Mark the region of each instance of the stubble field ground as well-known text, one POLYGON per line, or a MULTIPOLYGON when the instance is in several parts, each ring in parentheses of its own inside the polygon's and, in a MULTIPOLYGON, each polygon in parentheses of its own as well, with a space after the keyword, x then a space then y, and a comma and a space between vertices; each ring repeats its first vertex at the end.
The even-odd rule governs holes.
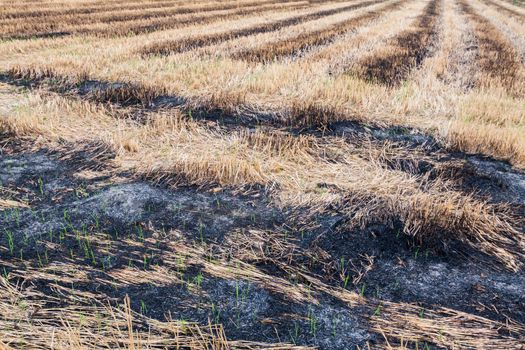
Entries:
POLYGON ((195 0, 0 0, 0 349, 525 349, 525 2, 503 0, 195 0))

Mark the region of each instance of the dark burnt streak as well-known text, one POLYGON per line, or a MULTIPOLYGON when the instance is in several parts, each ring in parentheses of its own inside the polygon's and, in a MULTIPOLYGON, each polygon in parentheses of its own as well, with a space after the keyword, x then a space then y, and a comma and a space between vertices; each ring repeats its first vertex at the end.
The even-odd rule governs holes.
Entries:
MULTIPOLYGON (((276 0, 264 0, 262 1, 252 1, 241 4, 235 3, 223 4, 219 4, 208 6, 184 6, 179 3, 172 1, 151 3, 146 5, 141 3, 135 4, 121 4, 118 10, 122 11, 129 10, 137 10, 156 9, 169 8, 177 6, 177 14, 186 14, 207 11, 229 10, 244 7, 276 3, 276 0)), ((59 19, 60 16, 65 16, 89 14, 97 14, 105 12, 112 12, 116 10, 114 6, 112 7, 94 7, 86 8, 64 9, 52 10, 54 9, 38 10, 33 10, 8 13, 0 15, 0 19, 15 19, 38 20, 59 19)), ((287 0, 281 3, 296 1, 297 0, 287 0)))
POLYGON ((525 14, 520 12, 513 9, 511 9, 496 2, 488 0, 482 0, 482 2, 488 5, 496 8, 502 12, 517 18, 521 20, 525 20, 525 14))
POLYGON ((332 15, 349 11, 379 3, 382 0, 374 0, 327 10, 323 10, 308 14, 296 16, 278 21, 254 26, 237 30, 233 30, 228 32, 197 36, 181 40, 163 42, 147 46, 141 50, 143 55, 168 55, 182 52, 201 47, 215 44, 232 39, 258 34, 270 32, 311 20, 314 20, 326 16, 332 15))
POLYGON ((157 31, 177 28, 196 23, 205 24, 251 14, 284 9, 299 9, 308 5, 273 1, 262 5, 251 3, 245 6, 240 6, 230 12, 214 15, 209 13, 212 9, 186 13, 182 13, 177 9, 166 11, 161 15, 152 17, 148 14, 141 14, 137 17, 133 15, 128 17, 116 15, 115 18, 107 18, 103 21, 91 19, 94 23, 87 22, 77 18, 69 19, 63 22, 58 19, 33 19, 15 27, 11 25, 0 25, 0 39, 23 39, 43 37, 50 37, 68 35, 95 35, 103 37, 108 37, 122 35, 135 35, 157 31), (99 28, 90 28, 82 25, 101 24, 99 28), (75 20, 79 23, 77 29, 72 25, 75 20), (188 15, 180 18, 181 13, 188 15))
POLYGON ((364 59, 359 63, 360 69, 356 74, 365 79, 388 85, 397 85, 407 76, 412 69, 421 65, 424 59, 429 55, 432 43, 438 35, 438 23, 439 15, 442 9, 442 3, 438 0, 432 0, 425 8, 423 13, 416 22, 414 27, 403 32, 395 38, 392 44, 392 49, 379 55, 375 55, 364 59))
POLYGON ((478 51, 477 64, 488 79, 481 79, 478 83, 479 86, 489 85, 495 82, 500 84, 506 88, 511 94, 522 95, 525 91, 523 81, 523 67, 516 49, 508 42, 497 28, 487 19, 478 14, 467 2, 462 0, 459 3, 462 10, 470 19, 473 25, 476 38, 478 42, 478 51))
MULTIPOLYGON (((333 41, 336 37, 344 34, 362 25, 379 17, 384 13, 400 7, 406 0, 401 0, 390 3, 386 6, 379 9, 370 11, 364 14, 332 25, 328 28, 302 34, 296 37, 272 43, 253 49, 242 51, 231 56, 237 59, 260 62, 266 62, 292 55, 299 53, 312 47, 325 45, 333 41)), ((379 3, 375 1, 372 3, 379 3)))

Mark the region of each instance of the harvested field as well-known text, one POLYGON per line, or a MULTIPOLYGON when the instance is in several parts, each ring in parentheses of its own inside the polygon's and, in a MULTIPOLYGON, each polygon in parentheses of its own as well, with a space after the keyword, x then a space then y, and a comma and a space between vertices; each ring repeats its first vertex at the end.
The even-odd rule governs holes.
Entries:
POLYGON ((103 12, 103 16, 98 16, 100 12, 90 13, 83 17, 76 15, 62 14, 50 16, 45 16, 36 15, 21 22, 21 18, 16 18, 0 23, 0 28, 1 37, 7 39, 28 39, 38 37, 50 37, 65 36, 75 34, 87 34, 101 36, 110 36, 146 33, 154 31, 179 27, 197 22, 206 23, 251 14, 262 14, 266 11, 276 11, 280 9, 295 9, 305 7, 305 2, 264 2, 258 3, 249 2, 241 5, 216 5, 205 7, 186 7, 178 6, 152 11, 144 12, 142 8, 130 13, 120 11, 111 13, 103 12))
POLYGON ((458 349, 525 349, 525 10, 522 3, 502 0, 200 0, 192 2, 177 0, 0 0, 0 349, 458 349))

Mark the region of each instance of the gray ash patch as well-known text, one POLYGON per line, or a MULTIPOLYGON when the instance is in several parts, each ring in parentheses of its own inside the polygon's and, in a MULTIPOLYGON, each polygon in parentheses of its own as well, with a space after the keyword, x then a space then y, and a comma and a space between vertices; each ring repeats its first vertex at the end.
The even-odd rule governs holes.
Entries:
POLYGON ((0 158, 0 180, 3 185, 13 185, 17 183, 23 175, 28 173, 41 174, 56 170, 58 168, 58 164, 43 153, 36 153, 34 154, 29 154, 4 157, 0 158))
POLYGON ((503 162, 489 159, 485 159, 478 157, 469 157, 468 162, 473 165, 478 173, 490 178, 495 182, 499 182, 504 184, 504 190, 493 194, 493 196, 501 201, 511 202, 512 203, 525 206, 525 173, 519 171, 515 169, 510 165, 503 162))
POLYGON ((297 307, 293 310, 304 318, 295 322, 288 333, 288 341, 316 346, 322 349, 332 349, 337 350, 356 349, 363 346, 365 342, 372 339, 372 337, 368 330, 368 326, 365 320, 361 314, 364 310, 354 309, 350 308, 344 305, 330 305, 328 302, 321 305, 309 305, 306 307, 297 307))
POLYGON ((72 175, 72 170, 64 163, 39 152, 1 158, 0 178, 5 186, 15 188, 23 188, 33 198, 32 209, 17 209, 16 217, 4 216, 1 222, 5 228, 25 236, 43 235, 53 231, 81 229, 82 227, 95 226, 112 231, 131 231, 138 223, 144 223, 151 228, 160 229, 178 228, 184 230, 192 237, 200 239, 221 240, 224 234, 233 228, 254 225, 271 226, 283 216, 277 211, 270 208, 263 201, 230 194, 226 191, 220 193, 200 192, 190 188, 183 188, 172 191, 156 187, 146 182, 133 182, 114 184, 108 184, 107 178, 103 177, 92 180, 81 180, 72 175))
POLYGON ((99 193, 73 204, 76 213, 81 216, 99 215, 109 220, 117 222, 124 226, 130 225, 136 222, 141 221, 146 219, 148 212, 148 205, 161 206, 168 201, 167 197, 162 191, 147 184, 137 183, 130 183, 128 184, 116 185, 105 189, 99 193))
POLYGON ((368 125, 350 121, 335 122, 331 124, 330 128, 333 134, 339 136, 346 138, 348 142, 353 143, 360 140, 372 140, 380 142, 384 141, 401 143, 408 147, 425 149, 429 151, 432 151, 441 147, 439 140, 428 134, 423 133, 416 129, 405 127, 394 127, 383 128, 372 125, 368 125))
POLYGON ((203 282, 203 287, 208 291, 209 302, 213 307, 211 317, 214 321, 228 325, 232 328, 236 328, 238 332, 245 334, 249 338, 253 337, 253 330, 262 326, 261 320, 270 315, 270 302, 272 298, 269 292, 253 283, 241 280, 225 280, 215 281, 212 280, 203 282))
MULTIPOLYGON (((216 321, 224 324, 228 338, 270 342, 280 341, 317 346, 321 349, 353 349, 366 347, 366 341, 381 342, 382 338, 369 329, 370 308, 350 307, 319 292, 320 305, 298 304, 259 285, 245 281, 223 279, 207 275, 196 265, 184 276, 195 284, 196 276, 203 275, 198 287, 188 288, 183 283, 157 287, 148 283, 117 288, 101 285, 97 281, 106 271, 126 267, 131 256, 138 262, 136 268, 146 269, 163 264, 162 257, 149 255, 153 249, 164 249, 161 242, 149 243, 142 248, 130 247, 123 238, 143 242, 137 235, 137 230, 147 238, 160 231, 174 229, 180 231, 181 238, 193 244, 208 242, 225 245, 224 237, 233 231, 252 227, 262 231, 269 231, 287 224, 286 214, 272 207, 263 192, 253 196, 238 195, 227 190, 215 193, 192 187, 171 190, 128 178, 116 184, 110 184, 107 176, 96 176, 88 179, 75 176, 75 167, 42 152, 0 156, 0 164, 9 166, 0 168, 0 176, 5 176, 5 186, 14 193, 21 188, 32 209, 0 210, 0 226, 16 235, 13 261, 23 249, 25 262, 36 261, 44 255, 31 239, 26 243, 24 235, 46 240, 49 232, 84 230, 89 234, 112 232, 121 234, 110 236, 116 253, 109 261, 107 255, 96 256, 96 264, 79 254, 78 260, 96 272, 88 283, 76 285, 77 289, 97 293, 103 293, 114 300, 121 300, 126 294, 131 297, 133 309, 162 320, 167 316, 205 324, 216 321), (144 254, 149 256, 147 264, 140 264, 144 254), (43 195, 37 181, 42 178, 43 195), (75 190, 80 187, 84 190, 80 196, 75 190), (131 232, 135 237, 123 236, 131 232)), ((444 307, 457 309, 504 322, 507 317, 525 323, 525 276, 523 271, 516 273, 492 270, 486 264, 470 262, 462 257, 417 247, 403 235, 396 235, 396 230, 377 223, 357 232, 338 231, 337 227, 340 217, 319 215, 320 228, 305 233, 304 238, 296 232, 289 233, 301 238, 300 247, 307 249, 316 244, 328 253, 335 265, 350 259, 357 265, 364 255, 375 256, 374 267, 355 286, 351 281, 346 289, 362 293, 367 297, 389 300, 395 302, 415 302, 426 308, 444 307)), ((521 195, 520 173, 506 166, 496 167, 473 159, 493 175, 504 177, 518 199, 521 195)), ((62 261, 69 257, 69 249, 80 251, 74 238, 64 242, 58 252, 49 251, 49 261, 62 261)), ((311 269, 325 284, 341 287, 341 283, 332 275, 311 269)), ((269 275, 289 278, 278 266, 256 266, 269 275)), ((51 293, 48 281, 35 282, 35 288, 51 293)), ((7 237, 0 231, 0 247, 6 253, 7 237)), ((452 251, 462 251, 463 246, 452 243, 452 251)))
MULTIPOLYGON (((365 256, 374 256, 374 265, 356 285, 350 283, 348 288, 359 293, 363 292, 365 296, 398 302, 418 303, 428 308, 440 306, 464 311, 504 322, 507 316, 520 322, 525 321, 525 296, 521 291, 525 290, 525 273, 523 269, 517 272, 507 271, 487 261, 485 257, 469 250, 470 248, 460 244, 452 244, 448 253, 414 245, 404 237, 384 228, 383 230, 347 232, 323 231, 321 239, 311 239, 331 255, 334 262, 351 261, 358 267, 365 256), (468 251, 473 260, 469 261, 463 254, 468 251)), ((356 272, 351 271, 351 277, 356 276, 356 272)))
POLYGON ((445 261, 427 261, 423 258, 418 260, 410 258, 405 261, 403 266, 391 261, 383 259, 377 262, 377 267, 363 280, 377 297, 385 300, 411 302, 424 302, 427 306, 440 305, 469 312, 476 313, 476 309, 484 311, 493 318, 505 320, 504 315, 510 315, 521 320, 525 319, 525 296, 522 291, 525 290, 525 276, 522 272, 514 273, 502 271, 491 271, 483 268, 476 263, 452 264, 445 261))

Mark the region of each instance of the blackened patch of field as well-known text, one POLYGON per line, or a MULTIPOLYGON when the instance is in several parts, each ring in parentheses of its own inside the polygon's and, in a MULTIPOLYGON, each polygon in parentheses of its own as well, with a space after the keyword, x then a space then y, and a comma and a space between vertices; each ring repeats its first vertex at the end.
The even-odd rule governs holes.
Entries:
MULTIPOLYGON (((229 339, 292 343, 324 349, 345 349, 348 344, 366 347, 366 342, 380 346, 383 332, 395 338, 405 327, 396 321, 413 314, 420 324, 411 325, 410 331, 425 331, 425 322, 439 329, 425 332, 422 339, 434 344, 453 343, 456 339, 451 330, 480 329, 487 344, 502 348, 519 344, 519 322, 525 321, 523 296, 518 292, 525 284, 522 274, 486 269, 483 265, 433 251, 431 247, 415 246, 386 225, 372 224, 360 230, 348 231, 343 228, 341 215, 319 214, 313 229, 304 232, 294 229, 293 215, 271 206, 264 191, 251 190, 242 195, 230 188, 217 192, 191 186, 172 190, 102 171, 98 165, 88 167, 96 176, 84 177, 77 167, 102 152, 104 162, 112 158, 112 152, 102 151, 100 145, 84 145, 72 159, 44 149, 35 153, 6 147, 0 155, 0 176, 4 184, 1 195, 9 194, 11 201, 26 202, 31 207, 0 209, 0 223, 11 234, 0 236, 3 273, 13 281, 27 280, 37 292, 60 296, 61 306, 88 301, 91 294, 101 300, 120 300, 129 294, 133 309, 162 321, 166 315, 205 324, 210 320, 223 324, 229 339), (338 297, 352 297, 355 305, 350 307, 338 297), (346 343, 338 342, 334 334, 345 334, 346 343), (35 235, 36 230, 42 230, 45 235, 35 235)), ((458 338, 470 346, 476 341, 475 337, 458 338)), ((453 244, 449 249, 463 251, 464 246, 453 244)))

